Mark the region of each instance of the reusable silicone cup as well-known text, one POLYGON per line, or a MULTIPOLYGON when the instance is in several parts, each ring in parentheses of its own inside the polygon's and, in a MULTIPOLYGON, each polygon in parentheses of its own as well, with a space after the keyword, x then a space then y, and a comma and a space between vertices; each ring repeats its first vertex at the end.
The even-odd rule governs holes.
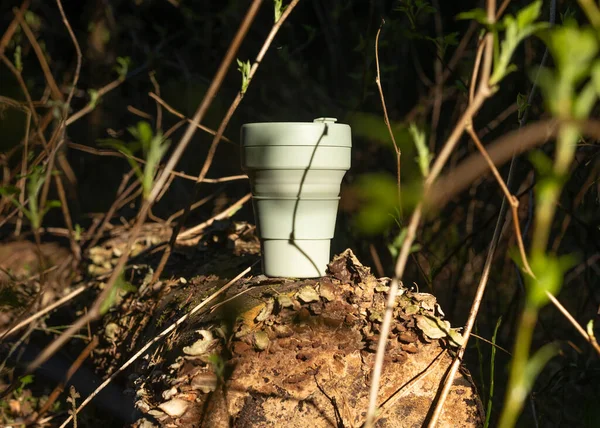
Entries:
POLYGON ((242 153, 242 168, 249 176, 253 198, 253 205, 262 252, 263 271, 265 275, 273 277, 285 277, 308 278, 324 276, 330 257, 330 246, 334 233, 339 200, 341 182, 351 163, 351 131, 348 125, 335 123, 335 118, 319 118, 312 122, 251 123, 243 125, 241 131, 242 153))

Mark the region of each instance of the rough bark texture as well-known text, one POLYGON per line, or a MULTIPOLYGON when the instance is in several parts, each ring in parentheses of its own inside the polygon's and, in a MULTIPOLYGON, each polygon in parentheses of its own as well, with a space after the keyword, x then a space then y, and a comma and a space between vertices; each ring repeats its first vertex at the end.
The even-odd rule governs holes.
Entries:
MULTIPOLYGON (((313 280, 274 279, 260 275, 242 280, 226 293, 221 302, 197 317, 141 364, 132 379, 137 398, 137 408, 143 413, 136 426, 236 427, 358 427, 363 423, 368 405, 370 378, 387 293, 389 278, 376 279, 348 249, 329 265, 329 276, 313 280)), ((394 312, 393 331, 387 348, 379 398, 380 410, 377 427, 417 427, 425 424, 442 379, 451 362, 453 339, 460 340, 460 335, 449 327, 433 295, 402 290, 394 312)), ((477 427, 482 425, 483 416, 482 405, 468 373, 464 370, 457 376, 445 406, 439 426, 477 427)), ((197 276, 180 291, 167 294, 157 313, 161 319, 161 329, 169 325, 166 319, 176 319, 177 305, 187 293, 190 307, 226 282, 222 278, 197 276)))

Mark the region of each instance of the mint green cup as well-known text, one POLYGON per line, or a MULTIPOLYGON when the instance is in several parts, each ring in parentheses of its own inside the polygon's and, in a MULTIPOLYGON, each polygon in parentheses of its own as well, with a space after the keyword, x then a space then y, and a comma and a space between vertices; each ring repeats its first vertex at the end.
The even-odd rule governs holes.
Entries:
POLYGON ((351 163, 351 131, 348 125, 334 123, 336 119, 320 118, 311 123, 255 123, 243 125, 241 131, 242 157, 242 169, 248 174, 253 196, 253 205, 259 238, 261 242, 263 271, 266 276, 279 277, 310 278, 324 276, 326 267, 330 260, 330 246, 334 233, 339 200, 341 182, 351 163))

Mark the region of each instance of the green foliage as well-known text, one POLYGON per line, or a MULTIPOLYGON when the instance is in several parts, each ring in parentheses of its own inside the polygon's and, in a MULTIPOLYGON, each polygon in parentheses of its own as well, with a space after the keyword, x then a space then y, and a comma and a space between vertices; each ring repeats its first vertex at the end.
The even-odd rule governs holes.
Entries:
POLYGON ((212 366, 215 374, 219 380, 223 381, 225 374, 225 370, 226 366, 225 361, 220 355, 216 354, 212 354, 208 356, 208 360, 212 366))
POLYGON ((542 4, 542 0, 538 0, 525 7, 517 13, 516 18, 511 15, 506 15, 502 22, 493 25, 488 21, 486 12, 481 9, 476 9, 458 14, 456 19, 471 19, 480 23, 493 33, 495 46, 494 53, 494 64, 492 73, 490 77, 490 84, 492 87, 499 83, 505 76, 516 70, 516 66, 510 62, 516 48, 524 39, 548 27, 547 23, 539 22, 535 22, 539 17, 542 4), (502 29, 505 30, 504 39, 498 47, 498 31, 502 29))
POLYGON ((594 320, 592 319, 587 323, 586 328, 586 330, 588 335, 591 339, 595 340, 594 329, 594 320))
MULTIPOLYGON (((400 232, 391 244, 388 244, 388 249, 391 255, 395 260, 398 256, 401 248, 403 244, 406 237, 407 232, 407 228, 402 228, 400 232)), ((409 253, 418 252, 421 248, 421 244, 413 244, 410 249, 409 253)))
MULTIPOLYGON (((397 180, 388 173, 372 173, 360 176, 353 188, 361 202, 360 209, 354 218, 354 225, 361 234, 368 235, 374 235, 382 233, 390 229, 395 224, 401 226, 398 222, 400 209, 397 180)), ((402 186, 402 210, 412 210, 422 198, 422 182, 414 182, 402 186)))
POLYGON ((25 375, 20 377, 19 379, 20 385, 15 390, 15 396, 20 396, 22 393, 24 388, 28 385, 32 384, 34 380, 34 375, 32 374, 28 374, 30 375, 25 375))
POLYGON ((535 381, 538 376, 547 363, 560 352, 560 347, 555 343, 549 343, 540 348, 529 360, 525 368, 524 375, 521 381, 521 387, 518 391, 522 394, 521 399, 525 400, 530 391, 531 391, 535 381))
POLYGON ((504 19, 502 23, 505 30, 505 37, 500 46, 499 51, 495 52, 494 67, 490 79, 490 85, 494 86, 508 74, 517 69, 516 66, 510 63, 512 57, 518 45, 526 38, 548 27, 548 23, 538 22, 534 22, 539 18, 542 2, 539 0, 532 3, 517 13, 516 18, 508 14, 504 19))
POLYGON ((393 223, 394 217, 390 214, 397 210, 399 206, 396 181, 390 175, 383 173, 365 174, 359 178, 355 188, 359 197, 363 202, 360 210, 355 218, 355 224, 359 231, 367 235, 372 235, 380 233, 389 227, 393 223))
POLYGON ((517 95, 518 121, 521 121, 525 112, 530 106, 531 105, 527 102, 528 98, 526 95, 519 93, 517 95))
POLYGON ((15 67, 19 72, 23 72, 22 55, 22 49, 20 45, 17 45, 14 52, 14 63, 15 67))
POLYGON ((119 77, 119 80, 125 80, 127 74, 132 62, 130 57, 117 57, 116 62, 117 60, 117 64, 114 68, 114 69, 117 73, 119 77))
MULTIPOLYGON (((370 141, 393 149, 393 145, 387 125, 381 116, 375 114, 363 112, 357 112, 348 116, 346 119, 351 126, 353 135, 364 138, 370 141)), ((390 125, 398 146, 404 154, 406 149, 410 149, 412 144, 411 139, 411 135, 407 126, 400 122, 395 122, 391 121, 390 125)))
POLYGON ((274 2, 274 22, 277 23, 280 19, 282 15, 286 8, 282 6, 283 1, 281 0, 273 0, 274 2))
POLYGON ((492 410, 493 399, 494 395, 495 373, 495 362, 496 350, 497 334, 502 321, 502 317, 498 317, 492 338, 492 343, 490 361, 490 380, 489 393, 487 405, 486 416, 484 428, 488 428, 489 426, 492 410))
POLYGON ((50 209, 61 206, 60 202, 55 200, 49 200, 43 208, 39 208, 39 196, 46 178, 44 168, 36 165, 26 177, 26 193, 28 198, 28 202, 27 206, 22 205, 15 196, 19 191, 15 186, 6 186, 0 187, 0 194, 10 200, 29 220, 33 229, 38 229, 41 225, 44 217, 50 209))
POLYGON ((97 90, 93 89, 89 89, 88 92, 88 94, 90 98, 89 105, 93 108, 95 108, 99 100, 99 94, 97 90))
POLYGON ((100 307, 100 314, 103 315, 114 305, 115 305, 120 297, 128 293, 137 291, 137 288, 125 279, 123 271, 119 274, 107 297, 102 303, 100 307))
POLYGON ((399 0, 398 3, 394 9, 396 11, 403 12, 409 20, 411 27, 411 29, 415 30, 418 17, 421 16, 435 13, 437 10, 426 1, 422 0, 399 0))
POLYGON ((242 75, 242 79, 241 94, 245 94, 249 84, 251 67, 250 61, 243 62, 238 59, 237 58, 238 70, 242 75))
POLYGON ((418 156, 417 161, 423 177, 427 177, 429 175, 429 171, 430 163, 433 157, 433 156, 430 152, 425 140, 426 138, 424 132, 418 128, 415 124, 410 124, 409 130, 416 147, 418 156))
POLYGON ((83 234, 84 230, 77 222, 74 227, 74 238, 76 241, 80 241, 82 237, 82 232, 83 234))
POLYGON ((545 306, 549 301, 547 293, 554 295, 558 293, 562 285, 564 273, 569 269, 575 265, 576 258, 570 255, 558 257, 540 253, 534 253, 530 258, 530 264, 535 277, 526 276, 527 286, 527 303, 537 308, 545 306))
POLYGON ((148 197, 153 187, 155 175, 161 160, 168 148, 170 141, 165 139, 160 131, 155 135, 149 123, 140 120, 136 127, 129 127, 128 131, 136 140, 127 144, 120 140, 112 139, 107 139, 99 140, 100 146, 110 147, 124 154, 142 185, 144 199, 148 197), (146 163, 142 168, 133 157, 135 152, 141 148, 146 163))
POLYGON ((482 9, 478 8, 475 9, 459 13, 456 17, 457 20, 473 20, 477 22, 486 27, 491 26, 488 20, 486 11, 482 9))
POLYGON ((546 44, 554 59, 556 66, 556 70, 544 69, 540 70, 539 81, 548 109, 554 114, 563 118, 570 118, 583 119, 588 116, 600 93, 597 89, 600 85, 599 81, 600 65, 596 57, 599 47, 598 39, 595 30, 589 27, 578 28, 575 23, 550 29, 540 35, 546 44), (591 80, 584 84, 578 95, 578 89, 581 85, 591 74, 591 80))

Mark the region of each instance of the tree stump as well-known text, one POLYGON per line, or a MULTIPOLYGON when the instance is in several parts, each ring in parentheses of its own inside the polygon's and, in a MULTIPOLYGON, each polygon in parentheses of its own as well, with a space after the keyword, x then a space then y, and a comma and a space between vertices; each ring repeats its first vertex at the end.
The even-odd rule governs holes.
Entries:
MULTIPOLYGON (((138 365, 135 374, 130 376, 140 414, 135 426, 204 427, 360 427, 364 422, 368 405, 370 380, 387 294, 389 278, 376 278, 356 258, 350 250, 346 250, 329 265, 328 276, 312 280, 302 280, 267 278, 261 275, 241 280, 227 291, 219 302, 211 303, 205 312, 195 317, 138 365)), ((452 360, 451 354, 462 337, 443 318, 443 312, 432 295, 402 289, 394 310, 392 328, 385 357, 378 399, 379 410, 376 427, 418 427, 426 423, 439 388, 452 360)), ((150 339, 188 309, 224 284, 226 279, 202 275, 186 281, 183 289, 164 294, 142 342, 150 339)), ((458 373, 450 391, 438 426, 480 427, 484 417, 481 403, 468 372, 463 369, 458 373)), ((237 257, 232 256, 230 271, 237 265, 246 265, 257 256, 237 257)))

